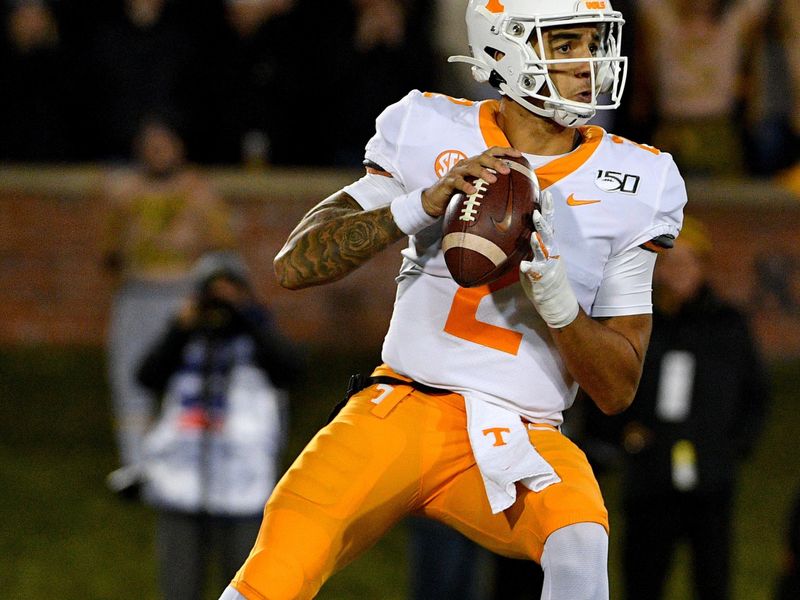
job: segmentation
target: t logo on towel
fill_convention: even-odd
[[[503,439],[502,433],[510,433],[510,429],[505,427],[495,427],[493,428],[489,428],[482,430],[483,435],[486,436],[490,434],[494,434],[495,438],[495,443],[492,445],[496,447],[506,445],[507,442]]]

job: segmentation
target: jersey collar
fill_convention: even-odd
[[[541,189],[545,189],[577,170],[591,157],[606,133],[600,126],[582,126],[577,129],[584,140],[571,152],[543,165],[535,170],[540,183]],[[480,103],[479,112],[479,124],[482,135],[487,147],[498,146],[510,147],[510,144],[497,123],[497,115],[499,111],[499,100],[487,100]]]

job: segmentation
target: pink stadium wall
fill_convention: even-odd
[[[101,236],[107,209],[98,190],[102,172],[95,168],[0,168],[0,344],[103,344],[113,283],[101,267]],[[385,332],[394,297],[394,276],[399,265],[400,243],[345,279],[327,286],[291,292],[277,286],[270,261],[302,214],[313,204],[358,176],[359,172],[278,170],[260,174],[231,171],[211,171],[209,175],[233,209],[243,244],[242,252],[252,271],[262,297],[271,304],[281,326],[296,340],[318,347],[377,348]],[[800,355],[800,201],[779,189],[762,183],[732,182],[689,182],[690,204],[687,212],[706,221],[716,246],[712,257],[714,285],[721,293],[750,311],[765,353],[772,358]],[[770,266],[770,277],[757,277],[754,266],[758,260]]]

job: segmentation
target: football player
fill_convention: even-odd
[[[651,277],[657,251],[668,248],[680,229],[686,196],[684,183],[671,156],[586,125],[598,110],[614,109],[620,103],[627,65],[619,50],[623,18],[606,0],[469,0],[466,17],[472,56],[451,58],[470,64],[475,78],[499,89],[502,99],[477,102],[414,91],[382,113],[365,153],[366,176],[318,204],[304,217],[274,261],[279,283],[293,290],[341,279],[398,239],[408,235],[393,314],[379,365],[369,378],[353,378],[350,399],[333,420],[315,436],[281,480],[267,504],[261,530],[251,554],[222,596],[223,600],[312,598],[328,578],[369,547],[401,518],[413,512],[441,520],[497,554],[540,562],[545,576],[543,600],[596,600],[608,598],[608,516],[599,488],[583,453],[560,432],[563,411],[571,405],[580,386],[606,414],[621,412],[630,404],[638,384],[651,327]],[[454,192],[474,193],[471,176],[494,182],[496,173],[509,173],[502,158],[522,155],[534,166],[541,188],[542,209],[534,214],[533,257],[516,272],[489,285],[461,289],[449,275],[441,250],[441,218]]]

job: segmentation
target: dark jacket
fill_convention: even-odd
[[[141,384],[159,395],[163,393],[171,376],[185,366],[184,348],[193,340],[202,339],[214,345],[244,336],[253,342],[253,362],[268,374],[272,383],[279,388],[290,386],[298,380],[304,368],[303,361],[298,352],[275,328],[268,313],[260,306],[254,305],[239,307],[220,305],[218,312],[222,312],[229,317],[224,323],[211,326],[201,321],[192,329],[183,328],[176,320],[146,355],[137,372],[137,379]]]
[[[652,336],[645,360],[642,378],[633,404],[626,412],[612,419],[609,428],[621,443],[625,428],[634,423],[643,425],[652,434],[641,451],[624,453],[626,498],[633,499],[672,491],[672,450],[678,440],[688,440],[695,448],[697,464],[696,492],[703,493],[729,489],[735,478],[738,463],[751,452],[763,422],[769,394],[767,373],[750,332],[746,318],[740,311],[722,301],[708,288],[703,288],[697,297],[673,316],[654,311]],[[664,356],[673,351],[683,351],[694,357],[694,372],[689,411],[684,419],[672,421],[660,417],[657,408]]]
[[[285,406],[287,395],[282,388],[296,380],[301,366],[295,351],[268,323],[268,314],[257,305],[235,306],[219,301],[210,301],[200,305],[198,322],[190,329],[184,328],[176,321],[146,356],[138,373],[140,382],[158,393],[162,403],[160,414],[143,441],[144,500],[158,508],[194,513],[202,511],[216,515],[251,517],[260,512],[278,477],[278,461],[286,436]]]

